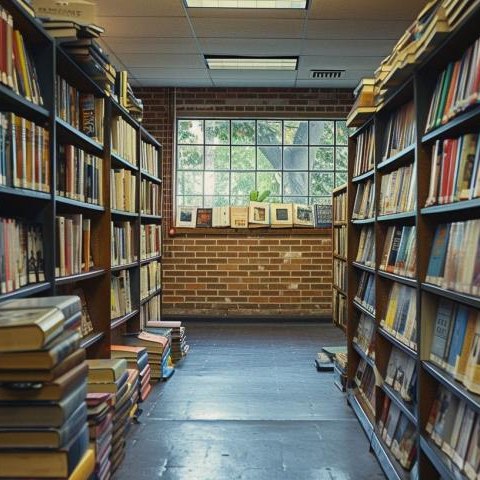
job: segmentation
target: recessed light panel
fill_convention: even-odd
[[[216,70],[286,70],[293,71],[297,69],[298,57],[276,58],[244,57],[205,57],[209,69]]]
[[[306,9],[308,5],[308,0],[184,0],[187,7],[194,8],[231,8],[254,9]]]

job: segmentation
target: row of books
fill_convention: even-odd
[[[45,281],[44,244],[42,226],[38,224],[26,222],[21,220],[10,218],[0,218],[0,293],[3,294],[11,292],[28,285]]]
[[[392,400],[387,396],[385,396],[381,415],[378,422],[378,430],[384,443],[405,470],[410,470],[414,463],[416,455],[416,427]]]
[[[347,200],[347,193],[345,192],[343,193],[335,194],[333,204],[333,222],[347,222],[347,211],[348,207]]]
[[[375,314],[375,278],[373,274],[366,272],[362,272],[360,278],[358,285],[357,290],[355,297],[355,301],[356,301],[373,314]]]
[[[152,182],[148,180],[143,179],[141,183],[140,198],[140,205],[141,213],[143,214],[161,216],[161,194],[162,192],[161,185]]]
[[[393,347],[389,357],[384,382],[399,393],[403,400],[408,403],[415,403],[416,397],[417,374],[416,365],[416,359],[408,355],[400,349]]]
[[[144,224],[142,223],[140,227],[140,256],[141,260],[145,260],[154,257],[158,256],[162,254],[162,234],[161,225],[155,224]]]
[[[387,306],[384,316],[380,322],[381,327],[404,344],[417,351],[417,294],[416,289],[394,282],[391,287],[388,297]]]
[[[346,329],[347,323],[347,299],[345,295],[335,289],[333,292],[333,303],[332,307],[333,313],[333,318],[337,321],[339,325],[344,326]]]
[[[355,199],[352,216],[352,220],[360,219],[364,219],[373,218],[375,213],[375,183],[371,180],[366,181],[368,182],[363,182],[358,185],[356,192]]]
[[[353,342],[369,357],[373,359],[375,358],[375,333],[376,327],[375,320],[371,317],[361,312],[358,322],[357,328],[353,338]]]
[[[12,113],[0,113],[0,185],[29,189],[46,192],[50,192],[50,174],[49,131],[33,122]]]
[[[477,394],[480,394],[479,340],[480,322],[480,312],[475,309],[441,298],[436,306],[436,312],[429,331],[430,361],[449,373],[458,381],[463,383],[467,389]]]
[[[354,380],[358,390],[358,393],[367,407],[371,417],[375,417],[375,377],[373,369],[363,358],[361,358],[358,365],[355,375]]]
[[[38,77],[33,57],[26,45],[22,33],[16,29],[11,14],[4,8],[0,7],[0,83],[1,83],[14,90],[14,92],[39,105],[43,105],[43,101],[38,80]]]
[[[383,252],[379,268],[381,270],[411,278],[415,278],[416,264],[416,226],[390,226],[387,231],[385,239]]]
[[[478,134],[469,133],[460,137],[436,141],[432,149],[430,183],[429,192],[425,207],[437,204],[445,204],[480,197],[480,143]]]
[[[300,227],[323,228],[331,225],[331,205],[306,205],[302,204],[255,202],[251,201],[249,206],[239,207],[228,206],[208,208],[192,207],[177,207],[176,226],[186,228],[208,228],[212,227],[251,228],[259,227],[284,228]]]
[[[111,319],[115,319],[126,315],[133,311],[133,306],[131,294],[131,289],[130,274],[129,270],[121,270],[120,272],[112,273],[111,280]]]
[[[347,250],[347,229],[345,225],[341,226],[338,226],[333,229],[333,248],[334,254],[341,256],[346,258]]]
[[[161,263],[157,261],[153,261],[141,266],[140,277],[140,296],[141,300],[156,292],[160,289],[161,285]]]
[[[395,111],[389,116],[384,134],[382,154],[382,160],[386,160],[394,156],[408,147],[414,144],[416,137],[416,133],[415,110],[413,101],[411,101]]]
[[[345,292],[347,288],[347,265],[345,261],[338,259],[334,258],[333,267],[333,284]]]
[[[152,322],[157,322],[161,320],[161,295],[157,295],[152,298],[140,306],[140,323],[143,327]]]
[[[364,226],[361,230],[359,240],[359,244],[355,261],[362,264],[370,267],[375,268],[375,232],[373,226]]]
[[[478,261],[471,261],[478,258],[480,253],[480,219],[442,224],[436,228],[426,275],[426,281],[444,288],[478,296],[480,292],[480,265]]]
[[[142,140],[141,145],[141,167],[142,171],[146,172],[160,179],[160,173],[159,152],[157,148],[153,145],[149,143]]]
[[[111,145],[112,151],[123,159],[136,166],[138,165],[136,148],[137,134],[137,130],[128,122],[120,116],[112,117],[111,124]]]
[[[103,98],[96,98],[93,94],[80,92],[78,89],[72,86],[64,79],[57,75],[56,84],[56,95],[55,95],[57,115],[66,122],[89,137],[102,144],[104,140],[104,129],[105,103]]]
[[[416,197],[416,177],[414,164],[409,164],[408,166],[402,167],[388,174],[382,176],[381,183],[381,193],[379,205],[379,214],[383,215],[413,211],[415,207]]]
[[[124,169],[112,169],[110,172],[110,195],[111,209],[128,212],[136,213],[136,176],[130,170]]]
[[[72,215],[56,216],[56,223],[57,251],[55,274],[58,277],[68,276],[84,272],[88,272],[93,265],[93,259],[91,249],[91,222],[89,218],[84,218],[82,214],[70,214]]]
[[[118,99],[119,104],[129,112],[137,121],[141,122],[143,117],[143,104],[142,100],[136,97],[133,92],[130,82],[128,80],[128,71],[119,71],[117,73],[115,89]]]
[[[103,205],[103,181],[104,171],[102,158],[87,153],[81,149],[72,145],[64,145],[62,144],[58,146],[58,152],[57,163],[58,167],[56,185],[58,195],[80,201],[90,203],[96,205]]]
[[[137,261],[138,257],[136,251],[136,243],[135,238],[136,228],[134,223],[126,221],[127,222],[111,222],[111,265],[116,266],[125,265]]]
[[[438,77],[434,92],[431,101],[426,126],[427,132],[446,123],[472,106],[479,103],[480,89],[480,39],[477,39],[464,53],[460,59],[449,63],[447,67]]]
[[[356,150],[355,155],[353,177],[358,176],[373,169],[375,165],[375,134],[373,125],[371,125],[362,133],[356,138]]]

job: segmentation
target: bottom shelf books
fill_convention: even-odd
[[[375,377],[373,369],[370,365],[368,365],[364,359],[361,359],[358,366],[355,376],[355,383],[358,389],[359,394],[365,401],[370,411],[367,412],[370,416],[375,417]]]
[[[112,273],[111,282],[111,319],[119,318],[126,315],[132,311],[131,285],[130,284],[130,274],[128,270],[122,270],[116,274]]]
[[[409,403],[414,402],[416,395],[417,374],[416,365],[416,360],[397,348],[393,347],[388,362],[385,378],[385,382],[397,392],[398,392],[404,401]]]
[[[359,282],[355,299],[356,301],[373,314],[375,314],[375,277],[372,273],[362,272]]]
[[[370,317],[362,313],[361,314],[358,323],[357,330],[353,339],[353,342],[369,357],[373,359],[375,358],[375,334],[376,328],[375,321]]]
[[[416,428],[402,412],[398,406],[391,401],[389,397],[385,395],[381,416],[377,425],[379,434],[385,444],[390,450],[393,455],[404,469],[409,470],[412,468],[416,455]]]
[[[333,318],[337,324],[346,328],[347,322],[347,297],[337,290],[333,290]]]
[[[480,471],[480,416],[464,402],[459,399],[450,391],[440,386],[431,408],[428,421],[425,430],[433,441],[470,480],[476,480]]]

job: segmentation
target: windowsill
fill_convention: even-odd
[[[197,236],[234,235],[257,236],[300,236],[304,235],[323,236],[330,236],[332,232],[332,228],[303,228],[299,227],[295,228],[268,228],[249,228],[245,229],[225,228],[176,228],[176,233],[172,237],[185,236]]]

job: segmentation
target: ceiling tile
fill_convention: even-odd
[[[236,79],[250,81],[282,81],[295,80],[297,73],[296,71],[242,71],[220,70],[210,70],[210,76],[214,81],[223,79],[234,80]]]
[[[135,17],[140,16],[156,16],[160,17],[175,16],[184,16],[184,8],[181,0],[140,0],[130,1],[108,0],[100,0],[97,4],[97,15],[101,21],[104,17],[111,18],[117,16]]]
[[[305,40],[303,44],[302,55],[325,55],[338,56],[342,55],[355,56],[380,56],[384,57],[391,52],[393,46],[396,40],[354,40],[332,39]]]
[[[299,63],[299,70],[322,69],[335,69],[358,70],[363,70],[377,67],[383,58],[382,56],[374,57],[358,57],[336,56],[301,56]]]
[[[210,80],[195,79],[191,79],[183,77],[177,77],[169,79],[143,78],[138,78],[136,81],[137,86],[152,87],[156,86],[163,87],[212,87],[213,85]]]
[[[309,20],[307,24],[307,33],[306,38],[311,39],[356,39],[360,40],[371,39],[387,39],[398,40],[408,26],[410,22],[390,20],[384,20],[380,22],[368,20]]]
[[[126,53],[121,55],[122,62],[130,68],[137,67],[155,67],[174,68],[205,68],[205,63],[203,57],[199,55],[191,55],[187,54],[183,55],[175,54],[140,54]]]
[[[198,80],[209,80],[207,69],[193,69],[171,68],[137,68],[133,67],[129,69],[130,73],[137,78],[152,79],[150,78],[165,79],[176,79],[180,78]]]
[[[258,18],[271,20],[278,19],[294,20],[297,19],[303,19],[307,16],[307,11],[303,9],[274,9],[274,12],[270,9],[259,9],[217,8],[187,8],[187,14],[192,18],[204,18],[243,19]]]
[[[126,38],[131,37],[187,37],[191,35],[191,29],[186,17],[127,17],[119,16],[117,17],[106,17],[102,24],[105,28],[105,32],[104,36],[122,36]]]
[[[217,55],[263,55],[267,56],[282,55],[292,56],[299,55],[301,51],[302,43],[302,39],[288,39],[280,38],[256,39],[234,38],[200,38],[199,41],[202,51],[206,54]]]
[[[174,54],[198,54],[198,48],[193,38],[189,37],[170,38],[158,37],[136,37],[126,38],[121,36],[119,37],[104,37],[104,42],[113,50],[118,54],[129,53]]]

